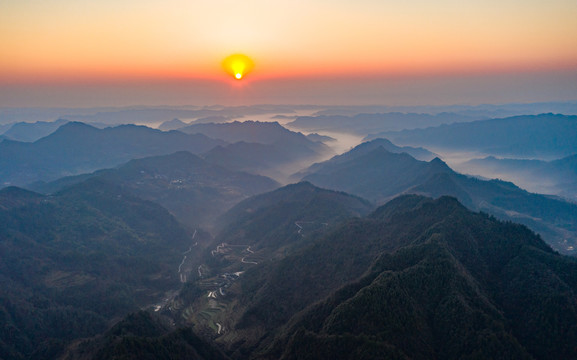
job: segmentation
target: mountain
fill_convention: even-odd
[[[577,201],[577,154],[563,158],[553,161],[531,160],[500,158],[496,158],[492,156],[480,159],[473,159],[466,162],[459,167],[467,172],[505,179],[512,181],[529,189],[534,189],[539,192],[559,195]]]
[[[13,124],[14,123],[7,123],[5,124],[0,124],[0,134],[2,134],[8,130]]]
[[[158,130],[159,129],[164,131],[177,130],[188,125],[188,124],[184,122],[177,118],[167,121],[163,122],[162,124],[158,126]]]
[[[290,150],[276,145],[255,143],[249,143],[242,141],[224,146],[218,146],[201,155],[209,162],[223,167],[238,171],[244,171],[271,177],[280,181],[282,181],[285,176],[286,169],[292,169],[294,161],[302,160],[300,154],[291,153]]]
[[[315,163],[308,168],[297,173],[292,176],[294,178],[299,179],[313,173],[329,171],[341,164],[346,163],[371,152],[376,149],[381,148],[391,153],[398,153],[396,154],[406,153],[419,160],[428,161],[433,160],[437,155],[423,148],[416,148],[407,146],[403,147],[399,147],[395,145],[387,139],[378,138],[370,141],[363,142],[347,152],[320,163]]]
[[[510,183],[497,180],[485,181],[458,174],[437,158],[429,162],[418,161],[407,154],[394,154],[380,147],[367,153],[355,149],[334,159],[315,165],[303,179],[321,187],[349,193],[380,203],[404,193],[415,193],[435,197],[446,195],[454,196],[471,209],[485,211],[501,218],[523,223],[543,235],[547,242],[556,249],[563,252],[572,253],[577,246],[577,205],[563,200],[527,192]]]
[[[6,138],[17,141],[32,142],[48,135],[57,130],[59,127],[68,122],[68,120],[60,119],[52,122],[38,121],[34,123],[20,122],[14,124],[3,134]]]
[[[112,320],[128,313],[157,303],[180,286],[179,267],[185,250],[192,245],[191,234],[184,229],[165,209],[153,203],[139,199],[117,187],[96,179],[90,179],[51,196],[47,196],[14,187],[0,189],[0,256],[2,260],[0,264],[0,317],[2,321],[0,335],[0,352],[2,358],[16,359],[27,358],[43,348],[61,348],[74,339],[93,336],[106,330]]]
[[[341,274],[352,280],[320,302],[304,301],[297,309],[308,303],[305,310],[293,316],[272,342],[260,341],[255,359],[376,359],[380,358],[415,359],[509,358],[522,359],[574,358],[577,354],[574,342],[577,338],[577,303],[575,296],[577,289],[577,260],[554,254],[540,238],[522,226],[499,222],[485,215],[471,213],[453,199],[443,198],[433,201],[405,196],[378,210],[367,219],[357,220],[328,236],[315,247],[304,253],[284,259],[269,272],[249,275],[266,279],[265,283],[246,290],[254,294],[253,306],[243,314],[245,328],[254,328],[259,321],[267,323],[266,319],[254,316],[265,312],[255,306],[266,306],[268,311],[282,311],[302,298],[282,296],[293,291],[302,292]],[[352,255],[335,251],[341,243],[354,241],[355,246],[377,250],[375,260],[357,269],[347,260]],[[289,277],[294,289],[284,287],[283,292],[264,293],[264,289],[273,284],[284,269],[295,269]]]
[[[89,359],[109,360],[118,359],[132,360],[151,359],[158,359],[177,360],[184,359],[207,360],[224,360],[229,359],[224,354],[200,338],[189,328],[174,329],[172,325],[165,320],[148,312],[142,311],[129,315],[99,337],[83,341],[71,348],[60,352],[58,360]],[[44,351],[47,360],[56,358],[55,354]]]
[[[340,221],[352,217],[364,216],[373,209],[373,205],[366,200],[340,192],[318,188],[307,182],[295,183],[273,191],[248,198],[236,205],[221,217],[219,222],[221,230],[215,240],[215,245],[224,242],[233,245],[246,244],[256,251],[263,248],[270,248],[275,251],[298,241],[305,233],[331,226]]]
[[[188,152],[182,151],[172,154],[133,160],[115,169],[100,170],[95,173],[63,178],[50,183],[37,183],[29,187],[34,190],[46,193],[53,193],[67,186],[84,181],[90,178],[100,179],[119,187],[131,194],[146,200],[154,201],[167,209],[179,220],[190,227],[210,227],[215,219],[231,207],[247,197],[272,190],[280,185],[271,179],[261,176],[240,172],[232,171],[210,163]]]
[[[308,139],[315,142],[329,142],[336,141],[336,139],[329,136],[317,134],[318,133],[312,133],[307,135],[306,134],[307,139]]]
[[[226,116],[214,115],[216,116],[211,116],[203,117],[199,118],[194,121],[195,124],[206,123],[224,123],[228,122],[232,119],[231,118]]]
[[[255,196],[241,202],[221,217],[221,229],[212,244],[196,264],[197,276],[189,278],[189,281],[177,296],[162,310],[162,314],[172,317],[179,326],[194,325],[195,332],[204,338],[211,339],[222,332],[229,332],[228,323],[222,322],[237,305],[237,298],[226,295],[234,284],[244,272],[258,265],[273,262],[310,245],[312,241],[347,219],[365,215],[374,208],[365,200],[346,194],[317,188],[306,182],[286,186],[271,192]]]
[[[429,178],[432,174],[440,172],[453,172],[450,168],[437,158],[428,163],[416,160],[406,153],[392,153],[380,145],[383,141],[375,141],[361,144],[348,152],[321,163],[314,164],[302,173],[297,174],[303,179],[321,187],[347,192],[377,202],[383,202],[400,193],[409,187],[419,184]]]
[[[407,195],[394,199],[365,217],[348,219],[309,239],[306,245],[284,257],[254,264],[243,272],[231,273],[190,283],[174,301],[166,313],[210,338],[233,359],[411,359],[516,358],[524,359],[573,358],[577,355],[577,259],[557,254],[537,235],[522,225],[499,221],[488,215],[469,211],[454,198],[444,197],[435,200],[415,195]],[[269,217],[273,223],[278,215],[271,211],[261,215],[256,210],[254,218]],[[216,254],[232,256],[221,248]]]
[[[5,185],[14,184],[24,185],[37,181],[49,181],[65,176],[89,172],[99,169],[115,166],[135,158],[167,154],[182,150],[197,153],[203,152],[225,143],[207,137],[203,135],[191,135],[178,132],[164,132],[142,126],[126,125],[111,128],[99,129],[79,122],[71,122],[62,126],[52,134],[32,143],[28,143],[5,140],[0,143],[0,183]]]
[[[180,131],[191,134],[203,134],[209,137],[223,140],[230,143],[239,142],[257,143],[270,145],[274,145],[280,150],[282,150],[294,156],[304,157],[330,153],[330,149],[321,143],[310,141],[301,133],[294,132],[287,129],[282,126],[277,122],[266,122],[250,121],[240,122],[236,121],[228,123],[217,123],[193,124],[184,128],[180,129]]]
[[[388,132],[372,135],[366,138],[371,139],[378,137],[386,137],[398,144],[421,146],[451,150],[474,151],[492,155],[523,158],[532,157],[564,157],[577,153],[577,116],[569,116],[549,113],[547,114],[520,116],[445,125],[423,129],[405,130],[397,132]]]
[[[304,165],[329,155],[334,154],[330,148],[322,143],[310,140],[301,133],[292,132],[276,122],[261,122],[247,121],[245,122],[238,122],[214,124],[194,124],[179,130],[190,133],[198,133],[233,143],[229,145],[217,147],[207,152],[203,155],[206,160],[224,167],[236,170],[245,171],[271,177],[283,183],[289,175]]]
[[[288,127],[310,131],[322,131],[349,132],[361,135],[365,135],[378,132],[389,131],[397,131],[405,129],[411,129],[427,127],[450,123],[477,120],[480,118],[453,113],[426,114],[422,113],[404,113],[398,112],[376,113],[372,114],[368,113],[355,114],[350,116],[340,115],[322,115],[322,111],[321,114],[316,116],[303,116],[297,117],[294,121],[287,124]]]

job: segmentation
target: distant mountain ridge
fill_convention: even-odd
[[[0,143],[0,183],[5,185],[14,184],[24,185],[37,181],[49,181],[65,176],[89,172],[99,169],[115,166],[134,158],[167,154],[182,150],[198,153],[206,151],[218,145],[224,145],[223,141],[211,139],[203,135],[191,135],[178,132],[164,132],[146,127],[133,125],[123,125],[111,128],[99,129],[83,123],[69,122],[48,136],[31,143],[27,143],[5,140]]]
[[[512,157],[563,157],[577,153],[577,116],[570,116],[550,113],[546,114],[518,116],[445,125],[423,129],[406,130],[395,132],[387,132],[375,134],[367,137],[367,141],[379,137],[385,137],[398,144],[418,146],[435,147],[442,149],[475,151],[487,154]]]
[[[461,114],[444,112],[436,114],[392,112],[385,113],[367,113],[355,114],[351,116],[339,115],[329,115],[301,116],[286,125],[293,128],[311,131],[323,131],[350,132],[362,135],[386,131],[395,131],[407,129],[423,128],[443,124],[478,120],[481,118]]]
[[[158,129],[165,131],[176,130],[183,127],[187,126],[188,124],[184,122],[177,118],[174,118],[174,119],[167,121],[164,122],[158,126]]]
[[[232,144],[214,148],[203,155],[207,160],[216,164],[236,170],[251,172],[271,177],[279,181],[283,182],[288,175],[302,167],[302,163],[310,163],[320,158],[335,154],[329,147],[320,142],[312,141],[302,134],[288,130],[276,122],[262,122],[250,121],[240,122],[236,121],[229,123],[219,123],[193,124],[179,130],[188,133],[200,133],[212,138],[221,139]]]
[[[462,165],[464,169],[468,169],[469,172],[479,174],[491,174],[491,176],[502,178],[512,177],[515,183],[517,178],[518,180],[531,183],[549,193],[555,193],[573,200],[577,202],[577,154],[551,161],[534,160],[512,159],[505,158],[499,159],[492,156],[481,159],[473,159],[466,162]]]
[[[269,122],[247,121],[241,122],[236,121],[228,123],[212,123],[192,124],[186,127],[180,129],[180,131],[191,134],[200,133],[212,138],[223,140],[230,143],[241,142],[266,144],[284,148],[295,154],[306,155],[316,155],[325,152],[331,152],[329,148],[320,143],[308,140],[305,135],[286,129],[277,122]]]
[[[32,142],[48,135],[69,121],[64,119],[58,119],[58,120],[51,122],[38,121],[34,123],[29,123],[21,122],[13,124],[3,134],[6,138],[17,141]]]

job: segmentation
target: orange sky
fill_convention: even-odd
[[[295,0],[280,2],[265,0],[213,0],[209,1],[161,0],[2,0],[0,8],[0,84],[68,82],[87,83],[105,81],[131,81],[135,79],[168,80],[203,79],[229,81],[221,66],[222,59],[233,53],[244,53],[254,59],[255,67],[250,77],[254,81],[281,78],[404,76],[437,76],[441,75],[557,71],[577,72],[577,0],[441,0],[433,1],[419,0],[397,1],[375,0]]]

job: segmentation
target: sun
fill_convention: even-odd
[[[254,62],[247,56],[243,54],[234,54],[225,58],[222,63],[223,69],[235,79],[240,80],[244,79],[246,75],[250,73],[254,67]]]

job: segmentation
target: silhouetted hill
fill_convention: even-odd
[[[177,118],[167,121],[163,122],[162,124],[158,126],[158,130],[159,129],[164,131],[177,130],[184,127],[188,125],[188,124],[184,122]]]
[[[307,135],[306,134],[307,139],[317,142],[324,142],[322,143],[335,141],[337,140],[329,136],[317,134],[318,133],[312,133]]]
[[[115,169],[100,170],[94,173],[64,178],[48,184],[34,184],[31,189],[46,193],[53,193],[65,187],[85,180],[89,178],[97,178],[116,185],[132,194],[144,199],[153,201],[163,206],[182,222],[192,227],[201,226],[212,226],[214,219],[240,201],[250,196],[269,191],[279,186],[274,180],[261,176],[229,170],[208,162],[188,152],[184,152],[133,160]]]
[[[70,122],[60,127],[57,131],[33,143],[27,143],[5,140],[0,143],[0,184],[26,184],[41,180],[48,181],[65,176],[89,172],[99,169],[115,166],[134,158],[166,154],[181,150],[197,153],[204,152],[224,142],[208,138],[203,135],[190,135],[178,132],[164,132],[142,126],[124,125],[112,128],[98,129],[82,123]]]
[[[34,123],[21,122],[13,124],[8,130],[3,133],[4,137],[15,141],[32,142],[48,135],[57,130],[59,127],[68,122],[68,120],[63,119],[59,119],[52,122],[38,121]]]
[[[310,157],[331,153],[331,150],[326,146],[320,143],[308,140],[303,134],[291,131],[283,127],[278,122],[264,122],[250,121],[240,122],[236,121],[229,123],[221,123],[193,124],[184,128],[180,129],[180,131],[192,134],[200,133],[212,138],[223,140],[230,143],[239,142],[258,143],[262,144],[273,145],[287,154],[293,159],[297,158]]]
[[[226,297],[234,299],[234,311],[228,311],[222,321],[227,331],[216,339],[233,357],[259,359],[369,359],[392,358],[406,359],[519,358],[572,358],[576,356],[577,326],[577,260],[554,253],[539,237],[523,226],[498,221],[487,215],[472,213],[452,198],[444,197],[434,200],[416,196],[405,196],[396,199],[375,211],[371,216],[347,221],[309,246],[281,260],[257,265],[248,270],[228,291]]]
[[[290,127],[310,131],[322,131],[349,132],[363,135],[386,131],[394,131],[427,127],[450,123],[477,120],[483,117],[451,113],[446,112],[435,114],[390,112],[386,113],[375,113],[371,114],[367,113],[355,114],[350,116],[340,115],[323,115],[321,111],[321,115],[313,116],[302,116],[298,117],[292,122],[286,125]]]
[[[386,137],[398,144],[404,144],[454,150],[465,150],[481,152],[487,154],[515,157],[527,157],[546,156],[563,157],[577,153],[577,116],[569,116],[557,114],[543,114],[539,115],[518,116],[499,119],[495,119],[445,125],[423,129],[407,130],[381,133],[366,137],[370,139],[377,137]]]
[[[377,202],[381,202],[403,193],[416,193],[434,197],[445,195],[455,196],[471,209],[485,211],[504,219],[508,219],[523,223],[542,234],[548,243],[558,250],[571,253],[577,245],[577,205],[562,200],[527,192],[510,183],[496,180],[488,181],[480,180],[455,173],[443,162],[437,158],[429,162],[419,161],[406,154],[393,154],[380,147],[372,151],[359,156],[352,151],[332,160],[314,165],[310,174],[306,175],[303,179],[321,187],[350,193]]]
[[[27,358],[33,351],[53,347],[60,348],[74,339],[96,335],[105,330],[112,319],[161,300],[166,292],[179,287],[178,267],[183,253],[191,244],[191,237],[165,209],[151,202],[141,200],[114,186],[96,179],[91,179],[51,196],[46,196],[13,187],[0,190],[0,281],[2,290],[0,294],[0,317],[2,321],[0,336],[0,350],[3,358]]]
[[[223,242],[230,244],[245,244],[257,251],[263,248],[269,248],[268,250],[276,251],[281,248],[289,247],[300,240],[304,234],[319,229],[323,230],[347,218],[366,215],[373,207],[369,202],[363,199],[343,193],[318,188],[307,182],[302,182],[283,187],[273,191],[246,199],[235,206],[221,217],[220,224],[223,229],[215,240],[215,244]]]
[[[398,147],[386,139],[379,138],[362,143],[345,153],[335,156],[329,160],[311,165],[310,167],[295,174],[291,177],[300,179],[310,174],[321,172],[327,172],[339,167],[339,164],[350,162],[379,148],[382,148],[391,153],[406,153],[417,159],[425,161],[429,161],[437,157],[435,154],[423,148],[405,147]]]
[[[276,145],[255,143],[249,143],[243,141],[224,146],[217,146],[206,153],[202,155],[207,161],[233,170],[250,172],[278,178],[281,177],[281,170],[283,166],[301,159],[300,153],[296,155],[284,148]]]
[[[308,246],[317,238],[339,224],[342,220],[367,214],[372,208],[371,204],[359,198],[342,193],[317,188],[309,183],[299,183],[284,187],[268,193],[252,197],[238,204],[222,217],[222,229],[197,265],[194,282],[190,281],[166,308],[164,314],[169,315],[182,325],[194,325],[195,332],[206,338],[211,338],[230,331],[228,316],[231,311],[238,314],[234,308],[243,304],[237,304],[237,297],[227,295],[235,282],[246,270],[258,265],[277,260]]]
[[[437,159],[428,163],[416,160],[406,153],[397,154],[386,150],[381,146],[374,147],[372,143],[365,143],[344,154],[333,158],[325,162],[315,164],[305,171],[304,180],[309,181],[318,186],[335,190],[344,191],[377,202],[382,202],[402,192],[409,187],[419,184],[436,172],[452,172],[452,170],[441,161]]]
[[[498,159],[492,156],[481,159],[473,159],[463,164],[463,169],[468,172],[481,175],[508,179],[516,183],[540,190],[541,192],[560,195],[576,201],[577,199],[577,155],[573,155],[561,159],[552,161],[509,159]]]
[[[208,123],[224,123],[228,122],[232,119],[231,118],[226,116],[214,115],[216,116],[208,116],[199,118],[194,121],[195,124]]]
[[[311,141],[301,133],[292,132],[275,122],[261,122],[248,121],[217,124],[194,124],[180,130],[192,133],[200,133],[235,143],[214,148],[203,155],[206,160],[231,169],[245,171],[271,177],[283,183],[289,175],[298,169],[328,155],[335,154],[332,150],[321,142]]]

